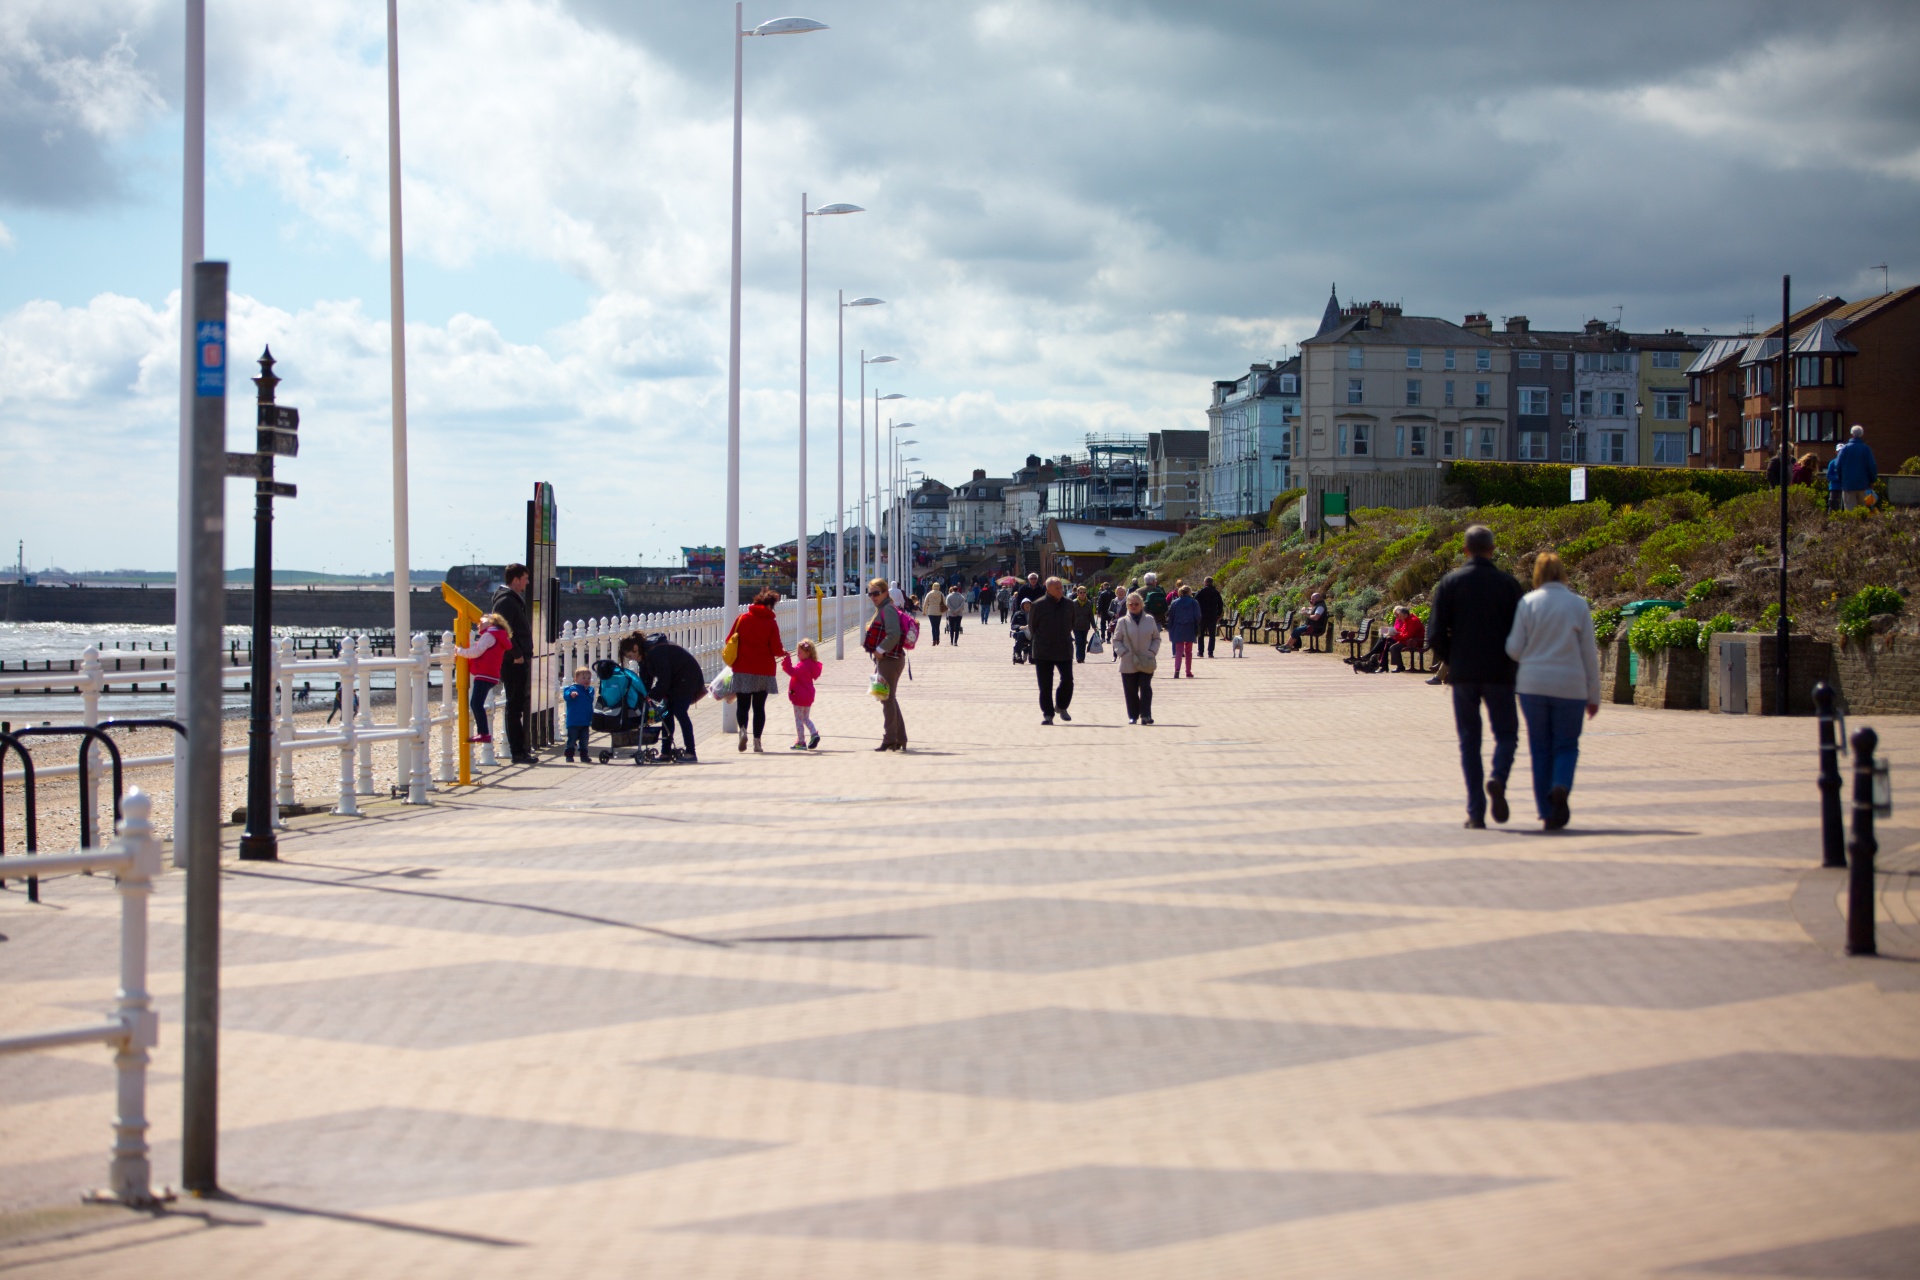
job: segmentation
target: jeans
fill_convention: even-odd
[[[1554,697],[1536,694],[1518,694],[1520,709],[1526,720],[1534,789],[1538,816],[1544,821],[1550,817],[1549,793],[1556,787],[1572,788],[1579,752],[1579,742],[1586,705],[1584,699]]]
[[[993,604],[989,601],[982,603],[980,610],[983,625],[990,624]]]
[[[497,682],[475,678],[471,680],[469,703],[476,740],[490,740],[491,736],[486,704]]]
[[[1518,719],[1513,686],[1509,684],[1484,684],[1456,682],[1451,686],[1455,719],[1468,798],[1468,814],[1471,819],[1484,820],[1486,807],[1481,752],[1482,729],[1479,705],[1484,701],[1495,741],[1491,767],[1491,779],[1504,783],[1508,777],[1517,751]]]
[[[1085,631],[1075,630],[1074,634],[1075,652],[1076,650],[1075,662],[1084,663],[1086,654],[1088,635]]]
[[[1152,718],[1152,672],[1121,672],[1121,679],[1127,712],[1130,721]]]
[[[955,645],[961,632],[962,620],[962,613],[955,611],[947,615],[946,623],[949,643]]]
[[[940,644],[941,626],[941,617],[934,615],[929,615],[927,619],[928,624],[926,628],[931,633],[931,645],[936,647]]]
[[[1070,708],[1074,687],[1073,664],[1065,661],[1044,660],[1036,658],[1034,664],[1038,682],[1040,707],[1044,716],[1051,718],[1057,711],[1064,712]],[[1058,693],[1053,689],[1056,671],[1058,675]]]
[[[584,760],[589,750],[588,742],[591,726],[587,725],[567,725],[566,730],[565,751],[567,758],[571,759],[577,749]]]
[[[506,730],[512,758],[518,759],[532,754],[529,733],[528,718],[530,699],[530,663],[510,653],[503,664],[501,681],[506,698]]]
[[[888,696],[883,702],[883,745],[904,749],[907,744],[907,733],[898,701],[899,684],[904,675],[906,664],[905,655],[876,658],[876,667],[879,675],[888,685]]]
[[[766,705],[768,694],[764,691],[754,693],[744,693],[737,696],[736,722],[742,734],[748,731],[751,717],[751,734],[756,739],[762,736],[766,720]]]
[[[663,759],[673,747],[676,723],[684,736],[684,751],[691,756],[695,751],[695,736],[689,712],[691,699],[672,697],[667,700],[667,716],[662,726],[660,748]]]

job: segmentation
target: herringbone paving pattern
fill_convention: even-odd
[[[363,820],[301,819],[276,866],[229,863],[225,894],[222,1180],[233,1199],[179,1202],[158,1216],[76,1206],[76,1191],[103,1178],[113,1075],[97,1049],[0,1059],[0,1270],[47,1276],[1274,1277],[1920,1276],[1920,963],[1839,955],[1840,875],[1818,871],[1812,724],[1608,707],[1586,736],[1572,831],[1547,837],[1529,817],[1523,744],[1510,826],[1467,832],[1445,692],[1411,677],[1356,677],[1335,660],[1254,650],[1157,689],[1157,727],[1128,727],[1111,664],[1082,666],[1072,724],[1040,726],[1030,672],[976,624],[961,647],[921,650],[903,698],[913,750],[884,756],[861,662],[829,663],[818,711],[823,751],[788,752],[776,704],[766,755],[736,754],[706,707],[699,767],[563,766],[509,771],[423,811],[379,805]],[[0,1029],[56,1025],[111,998],[116,908],[102,880],[50,880],[40,909],[0,894]],[[156,895],[155,966],[164,1026],[151,1103],[160,1176],[178,1177],[180,882]],[[1915,838],[1907,797],[1882,834],[1888,950],[1910,949]],[[1920,720],[1878,719],[1900,790],[1920,762]]]

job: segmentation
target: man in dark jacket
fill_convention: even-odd
[[[1195,650],[1210,658],[1214,655],[1214,644],[1219,623],[1224,613],[1224,600],[1213,579],[1209,576],[1196,596],[1201,610],[1199,640]]]
[[[531,576],[525,565],[515,563],[507,566],[504,574],[505,586],[493,595],[489,609],[507,621],[512,637],[512,646],[501,667],[501,681],[506,697],[506,724],[512,764],[539,764],[531,749],[528,728],[531,663],[533,652],[532,626],[526,598]]]
[[[1056,576],[1046,580],[1043,593],[1027,606],[1033,664],[1037,674],[1043,725],[1051,725],[1057,712],[1063,721],[1072,720],[1068,710],[1073,695],[1074,631],[1074,605],[1065,598],[1063,581]],[[1054,689],[1054,676],[1058,672],[1058,693]]]
[[[1517,749],[1518,725],[1514,686],[1517,667],[1504,647],[1523,591],[1517,582],[1493,563],[1494,536],[1486,526],[1474,525],[1465,532],[1466,565],[1447,574],[1434,590],[1428,632],[1429,645],[1450,673],[1455,718],[1468,797],[1467,828],[1483,828],[1489,803],[1495,822],[1506,822],[1510,814],[1504,792]],[[1495,741],[1490,778],[1483,783],[1480,705],[1484,701]]]

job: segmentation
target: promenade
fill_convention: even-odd
[[[183,1200],[154,1216],[76,1203],[105,1174],[113,1074],[100,1049],[0,1059],[0,1273],[37,1276],[490,1277],[1060,1277],[1910,1277],[1920,1273],[1920,927],[1899,875],[1883,897],[1882,960],[1840,955],[1842,873],[1819,872],[1813,723],[1609,707],[1587,728],[1570,832],[1544,836],[1533,818],[1523,739],[1508,827],[1467,831],[1448,698],[1416,676],[1358,677],[1334,658],[1253,650],[1198,663],[1198,680],[1156,680],[1156,727],[1127,726],[1116,671],[1103,656],[1080,668],[1071,724],[1040,726],[1031,667],[1010,665],[1002,628],[971,622],[960,647],[918,650],[903,698],[911,751],[876,755],[880,720],[857,648],[821,682],[820,752],[790,752],[785,697],[771,703],[766,755],[736,754],[711,704],[699,709],[701,765],[514,768],[419,811],[379,802],[364,819],[298,818],[275,865],[231,863],[225,884],[221,1200]],[[0,1027],[54,1026],[111,1003],[118,908],[104,880],[61,878],[31,910],[15,882],[0,899]],[[156,895],[155,985],[164,1018],[152,1095],[157,1181],[178,1179],[181,879],[170,873]],[[1879,718],[1900,808],[1880,829],[1884,868],[1920,868],[1920,719]]]

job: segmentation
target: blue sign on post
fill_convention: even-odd
[[[197,324],[195,335],[196,359],[196,396],[201,397],[222,398],[226,391],[225,372],[226,365],[225,354],[226,338],[225,323],[221,321],[202,321]]]

